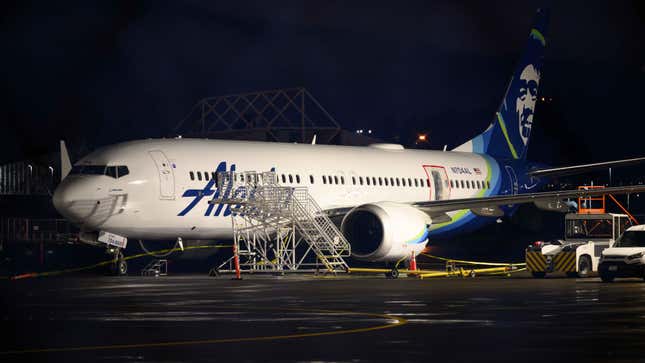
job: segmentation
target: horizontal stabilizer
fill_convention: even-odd
[[[551,177],[556,176],[562,176],[580,174],[595,170],[635,165],[640,163],[645,162],[645,157],[638,157],[640,158],[635,158],[613,161],[595,163],[572,166],[561,167],[533,170],[528,172],[527,175],[537,177],[547,176]]]

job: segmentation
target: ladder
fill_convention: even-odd
[[[230,190],[229,195],[224,195],[210,201],[211,204],[229,204],[233,220],[234,238],[239,255],[246,258],[251,271],[267,270],[269,265],[274,269],[296,270],[303,266],[313,266],[305,261],[306,254],[313,252],[318,263],[323,265],[325,270],[330,273],[347,272],[349,267],[344,258],[351,255],[351,246],[340,231],[309,193],[306,187],[297,187],[281,186],[277,184],[274,172],[259,173],[253,172],[219,172],[217,182],[222,191]],[[300,237],[309,246],[303,254],[297,253],[298,243],[289,231],[298,232]],[[266,243],[269,235],[273,236],[273,243]],[[258,258],[263,261],[262,265],[256,264]],[[274,246],[272,250],[266,246]]]
[[[141,276],[167,276],[168,272],[167,263],[167,259],[160,259],[158,260],[154,260],[149,263],[145,268],[141,270]]]

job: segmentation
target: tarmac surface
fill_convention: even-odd
[[[381,361],[530,362],[581,361],[588,362],[643,362],[645,334],[645,282],[629,278],[605,285],[595,278],[583,279],[550,278],[538,280],[522,275],[515,277],[446,278],[422,280],[401,278],[392,280],[374,276],[360,277],[316,278],[312,276],[250,277],[238,282],[226,277],[185,276],[139,277],[66,276],[0,282],[0,320],[4,337],[0,344],[0,361],[61,362],[65,361],[150,362],[340,361],[347,362]]]

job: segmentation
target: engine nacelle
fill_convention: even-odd
[[[427,214],[407,204],[388,202],[380,202],[371,204],[365,204],[354,208],[343,218],[341,229],[344,235],[351,244],[352,254],[355,258],[371,261],[397,261],[405,257],[409,257],[412,253],[418,254],[426,247],[428,232],[432,220]]]

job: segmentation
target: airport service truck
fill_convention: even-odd
[[[611,282],[617,277],[637,277],[645,279],[645,225],[637,225],[629,228],[624,232],[610,248],[605,249],[602,253],[599,264],[599,273],[600,277],[603,282]]]
[[[527,268],[535,278],[544,278],[548,273],[561,272],[565,273],[569,277],[587,277],[592,273],[598,271],[602,251],[612,246],[614,242],[631,224],[629,216],[624,214],[604,213],[566,213],[565,218],[565,227],[564,240],[545,241],[538,241],[529,246],[525,252]],[[641,249],[645,251],[645,246]]]

